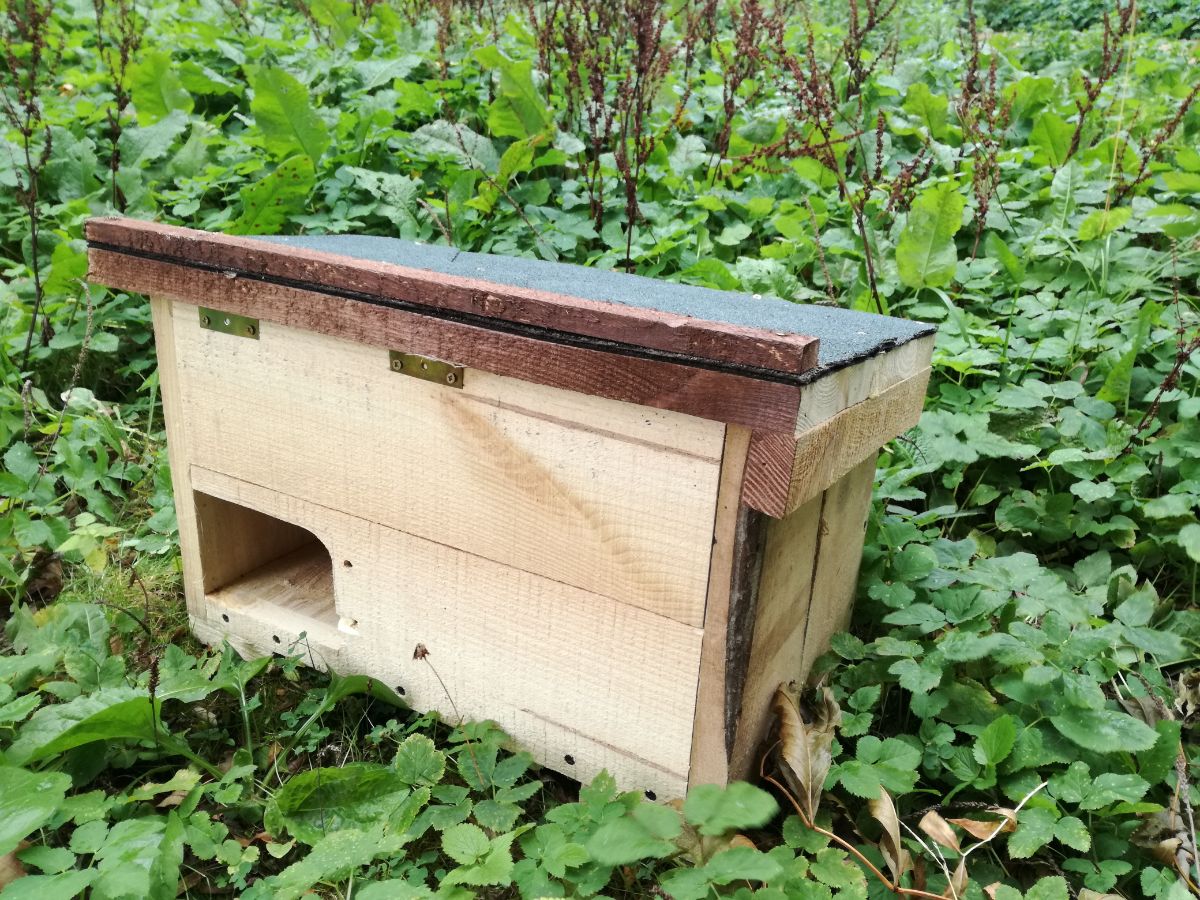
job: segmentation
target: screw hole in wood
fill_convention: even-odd
[[[575,758],[570,754],[565,754],[564,759],[565,763],[569,765],[575,765]]]

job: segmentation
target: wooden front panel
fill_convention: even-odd
[[[572,393],[468,369],[462,390],[392,373],[385,350],[263,322],[259,341],[203,330],[195,306],[175,302],[172,312],[179,399],[175,424],[183,429],[189,463],[259,486],[693,626],[702,624],[724,425],[691,417]]]
[[[204,616],[192,619],[201,638],[217,643],[226,638],[244,654],[256,655],[290,650],[320,668],[371,675],[402,691],[417,710],[438,709],[447,721],[494,719],[543,764],[586,782],[606,768],[626,788],[650,789],[662,798],[682,796],[687,780],[701,638],[700,630],[631,606],[286,494],[193,466],[190,473],[196,491],[310,530],[328,552],[336,610],[312,615],[310,575],[305,559],[289,570],[289,558],[206,596]],[[413,659],[418,643],[428,652],[428,659]],[[301,609],[289,592],[293,590],[307,607]]]

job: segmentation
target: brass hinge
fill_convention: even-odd
[[[200,323],[202,328],[236,336],[259,340],[259,320],[204,307],[199,307],[199,313]]]
[[[439,360],[414,354],[408,354],[397,351],[389,351],[389,362],[391,370],[395,372],[461,389],[464,383],[465,368]]]

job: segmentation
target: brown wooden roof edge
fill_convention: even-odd
[[[530,335],[553,341],[556,337],[576,335],[627,349],[641,348],[684,364],[713,365],[753,377],[788,380],[817,366],[819,342],[815,337],[710,321],[626,304],[604,302],[282,244],[121,217],[102,217],[89,219],[84,229],[90,246],[127,255],[266,280],[352,299],[371,299],[404,306],[411,311],[486,327],[508,323],[524,327]],[[136,289],[116,282],[111,287]]]

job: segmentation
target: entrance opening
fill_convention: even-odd
[[[338,624],[334,598],[331,555],[315,534],[297,525],[223,499],[194,492],[205,593],[210,602],[251,616],[263,622],[275,622],[282,628],[309,620],[313,625],[336,628]]]

